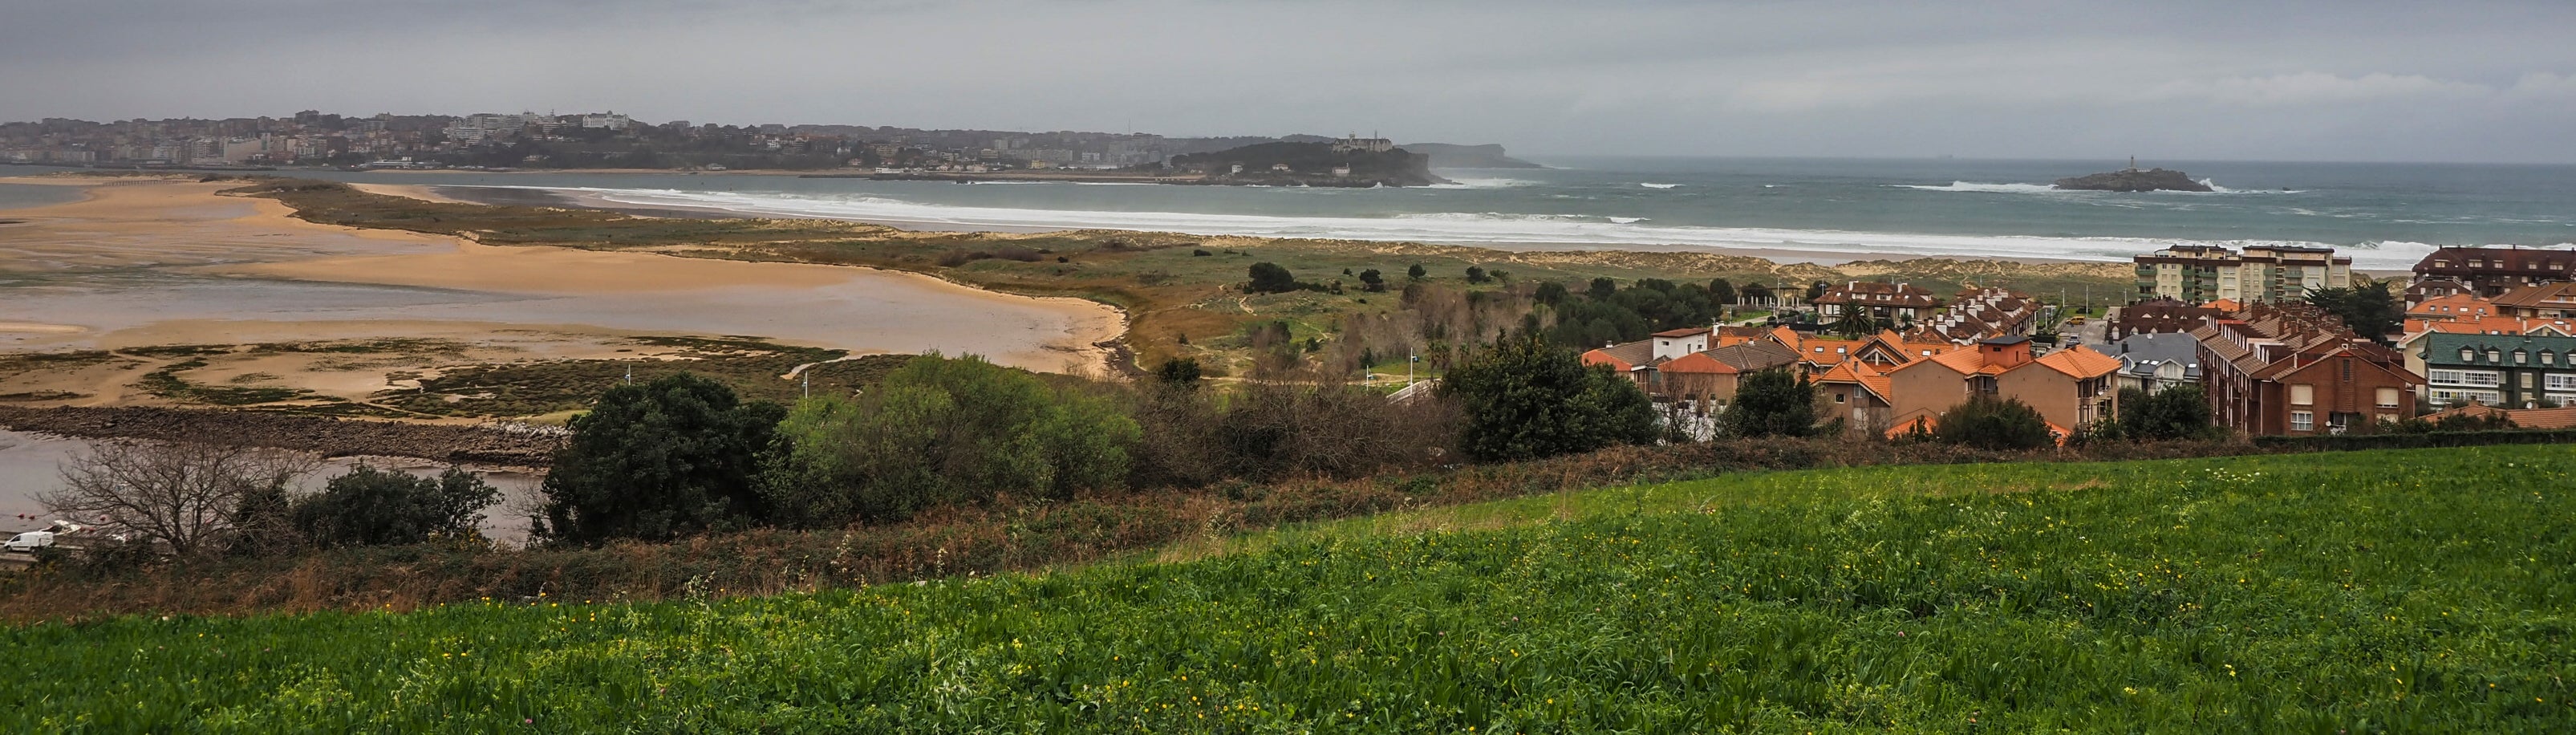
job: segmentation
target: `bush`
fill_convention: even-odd
[[[1801,437],[1814,433],[1816,416],[1815,391],[1809,378],[1803,373],[1784,368],[1755,371],[1742,377],[1733,403],[1723,413],[1723,422],[1727,434],[1738,437],[1753,438],[1776,436]]]
[[[985,502],[1006,495],[1065,500],[1079,491],[1115,488],[1126,479],[1129,449],[1138,437],[1138,425],[1101,398],[1077,390],[1052,388],[1035,375],[994,365],[974,356],[951,359],[933,354],[916,358],[858,399],[818,398],[800,402],[779,426],[782,453],[773,458],[760,483],[779,523],[809,527],[842,525],[854,520],[896,520],[936,505]]]
[[[1994,451],[2034,450],[2055,445],[2055,439],[2045,419],[2034,409],[2016,399],[1978,395],[1942,414],[1931,437],[1936,441]]]
[[[416,544],[438,539],[480,540],[481,511],[498,500],[499,492],[471,473],[452,466],[436,478],[420,477],[397,471],[384,471],[361,463],[346,474],[330,479],[322,492],[296,501],[292,512],[295,528],[307,540],[321,547]]]
[[[1373,269],[1366,269],[1357,275],[1358,280],[1363,284],[1364,290],[1371,292],[1386,292],[1385,280],[1379,270]]]
[[[1202,366],[1196,358],[1172,358],[1161,364],[1156,371],[1156,377],[1159,382],[1166,384],[1194,388],[1202,378]]]
[[[2187,384],[2171,387],[2151,395],[2140,389],[2130,388],[2121,390],[2118,395],[2119,411],[2116,420],[2102,422],[2091,432],[2094,438],[2140,441],[2211,440],[2226,437],[2228,430],[2215,424],[2205,394],[2199,386]]]
[[[1591,451],[1612,445],[1653,443],[1659,435],[1655,411],[1649,399],[1631,382],[1605,368],[1584,366],[1574,352],[1554,347],[1533,333],[1506,337],[1493,348],[1452,370],[1440,386],[1441,394],[1458,401],[1465,418],[1460,443],[1471,458],[1487,461],[1512,461]]]
[[[1480,284],[1485,283],[1491,280],[1484,268],[1477,266],[1468,266],[1465,271],[1465,277],[1467,282],[1473,284]]]
[[[572,438],[557,455],[542,488],[547,500],[535,532],[549,539],[589,544],[620,538],[661,540],[753,522],[762,516],[761,499],[752,486],[759,459],[785,409],[768,401],[744,403],[724,384],[682,372],[641,385],[619,385],[603,394],[593,409],[571,421]]]
[[[1254,293],[1281,293],[1298,290],[1301,286],[1287,269],[1274,263],[1262,262],[1251,265],[1248,270],[1249,278],[1247,290]]]

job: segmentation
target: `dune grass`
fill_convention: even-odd
[[[573,600],[495,601],[414,612],[228,618],[136,617],[12,629],[0,654],[33,675],[0,690],[0,720],[18,731],[1402,732],[1808,732],[1813,731],[2564,732],[2576,726],[2576,581],[2576,450],[2545,445],[2145,462],[1866,468],[1773,473],[1543,497],[1311,525],[1168,554],[1057,572],[766,597],[638,604]]]

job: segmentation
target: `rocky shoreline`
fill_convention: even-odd
[[[546,467],[563,439],[545,432],[508,430],[492,426],[407,423],[244,411],[127,407],[75,407],[35,408],[0,406],[0,429],[91,439],[123,439],[170,440],[216,438],[264,447],[315,452],[327,457],[354,456],[407,457],[434,461],[528,467]]]
[[[2190,178],[2185,172],[2160,168],[2138,169],[2133,167],[2123,170],[2059,179],[2053,183],[2054,188],[2062,190],[2130,192],[2170,191],[2213,192],[2212,186]]]

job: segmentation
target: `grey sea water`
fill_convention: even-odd
[[[1828,260],[1894,256],[2023,257],[2115,261],[2174,243],[2311,243],[2344,247],[2364,269],[2403,269],[2437,246],[2458,244],[2547,246],[2576,242],[2576,166],[2140,161],[2141,165],[2180,169],[2221,189],[2214,193],[2065,192],[2047,187],[2057,178],[2120,168],[2126,161],[2091,161],[1640,158],[1549,158],[1550,169],[1447,170],[1454,187],[1350,189],[1040,183],[961,184],[736,175],[501,173],[316,172],[302,175],[384,183],[524,187],[578,192],[624,204],[707,208],[750,214],[949,224],[963,227],[1126,228],[1218,235],[1317,237],[1524,246],[1751,248]]]

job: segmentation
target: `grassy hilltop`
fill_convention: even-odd
[[[16,731],[545,731],[1695,732],[1750,731],[2566,732],[2576,727],[2576,451],[2544,445],[2145,462],[1864,468],[1742,475],[1379,516],[1171,549],[1156,557],[1063,571],[771,597],[639,604],[577,600],[495,601],[416,612],[231,618],[139,617],[15,628],[0,653],[30,675],[0,691],[0,720]]]

